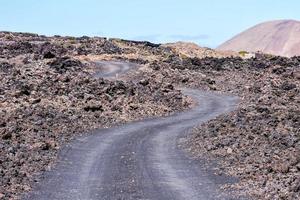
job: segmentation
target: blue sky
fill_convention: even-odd
[[[24,32],[32,32],[47,35],[53,35],[57,34],[61,35],[82,36],[81,35],[115,37],[128,39],[145,40],[149,40],[153,42],[169,42],[181,40],[186,41],[192,41],[203,46],[215,47],[236,34],[255,24],[265,21],[276,19],[291,19],[300,20],[300,0],[189,0],[105,0],[0,0],[0,30]]]

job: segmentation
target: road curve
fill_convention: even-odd
[[[213,175],[211,171],[205,170],[200,161],[189,158],[177,145],[179,139],[185,135],[193,127],[226,112],[232,111],[236,104],[238,98],[190,89],[185,89],[184,93],[194,98],[199,103],[193,109],[163,118],[149,119],[107,129],[96,130],[91,134],[78,138],[63,149],[59,157],[59,161],[54,169],[45,173],[43,179],[30,194],[24,197],[25,200],[62,200],[92,200],[96,199],[107,200],[129,200],[133,199],[156,200],[196,200],[235,199],[218,191],[219,185],[233,181],[227,177]]]

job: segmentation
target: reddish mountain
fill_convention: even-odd
[[[300,21],[290,20],[277,20],[275,21],[271,21],[259,24],[239,34],[228,41],[221,45],[216,49],[221,50],[246,51],[253,52],[260,51],[266,53],[277,55],[286,56],[290,57],[296,55],[300,55]]]

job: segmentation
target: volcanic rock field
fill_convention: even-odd
[[[239,107],[229,114],[225,114],[193,129],[188,136],[179,140],[178,144],[190,157],[217,163],[216,174],[226,174],[240,179],[237,183],[224,186],[224,191],[229,190],[241,196],[245,195],[255,199],[287,199],[294,200],[300,197],[300,57],[289,58],[263,54],[258,54],[255,58],[243,59],[234,54],[219,52],[211,49],[199,50],[195,53],[186,51],[183,44],[164,45],[142,42],[86,36],[78,38],[57,36],[50,37],[26,33],[0,32],[0,195],[0,199],[17,199],[29,191],[42,177],[44,171],[52,170],[61,147],[80,135],[89,134],[94,130],[152,117],[167,116],[193,107],[194,103],[190,97],[184,95],[179,88],[191,88],[239,96]],[[93,77],[95,61],[113,61],[134,63],[139,66],[116,79],[106,79]]]

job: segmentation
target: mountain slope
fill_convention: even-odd
[[[290,56],[300,55],[300,21],[290,20],[277,20],[275,21],[271,21],[259,24],[239,34],[228,41],[224,43],[217,48],[219,50],[248,51],[253,52],[260,51],[271,54],[292,57]]]

